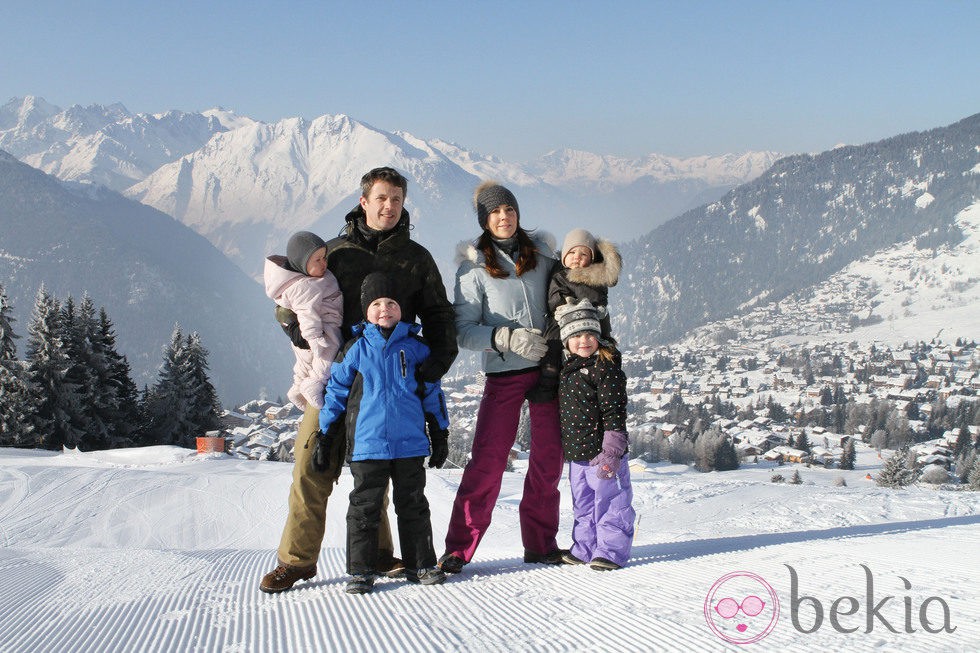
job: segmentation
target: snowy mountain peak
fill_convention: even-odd
[[[643,157],[629,158],[598,154],[572,149],[563,149],[550,152],[533,163],[531,167],[547,182],[559,186],[584,183],[594,187],[613,188],[631,184],[645,176],[663,182],[690,179],[697,179],[712,185],[734,185],[761,175],[781,156],[774,152],[752,152],[714,156],[699,156],[682,159],[656,154],[650,154]]]
[[[23,98],[12,98],[0,108],[0,129],[4,130],[19,127],[30,128],[46,120],[62,110],[58,107],[50,104],[43,99],[35,96],[27,96]]]

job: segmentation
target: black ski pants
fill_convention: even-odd
[[[373,573],[378,553],[378,532],[384,495],[390,479],[392,486],[392,502],[396,512],[401,554],[407,569],[420,569],[434,566],[436,562],[433,544],[429,505],[424,493],[426,478],[423,456],[388,460],[368,460],[351,462],[350,467],[355,485],[350,495],[347,516],[347,546],[348,574]]]

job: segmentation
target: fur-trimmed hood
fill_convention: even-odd
[[[455,263],[458,265],[465,261],[469,261],[476,264],[482,265],[484,262],[484,257],[481,251],[476,247],[478,239],[462,241],[458,243],[456,249]],[[536,230],[529,234],[538,251],[547,257],[553,258],[557,258],[554,252],[556,251],[556,239],[551,233],[541,230]]]
[[[610,241],[599,238],[597,242],[597,253],[596,260],[590,265],[584,268],[572,269],[567,269],[567,275],[570,282],[588,285],[595,287],[613,287],[617,284],[622,267],[621,255],[615,245]]]

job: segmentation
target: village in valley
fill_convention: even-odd
[[[630,448],[635,472],[661,461],[687,464],[707,472],[715,468],[696,453],[696,441],[706,432],[733,445],[740,462],[776,466],[793,463],[832,469],[839,465],[848,440],[864,450],[876,450],[883,459],[906,444],[914,451],[924,478],[954,481],[964,470],[956,470],[956,456],[967,442],[975,449],[980,428],[974,425],[980,388],[980,350],[973,341],[907,343],[895,348],[879,343],[840,342],[794,345],[747,337],[716,344],[693,338],[672,346],[641,348],[623,355],[623,366],[628,375]],[[290,462],[301,412],[291,405],[255,399],[222,415],[225,450],[236,457]],[[445,377],[443,384],[451,415],[451,464],[465,465],[483,385],[478,375]],[[524,419],[512,458],[526,458],[528,427]],[[944,470],[925,473],[929,464]]]

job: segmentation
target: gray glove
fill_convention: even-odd
[[[502,354],[510,351],[530,361],[538,361],[548,352],[547,341],[541,334],[541,330],[537,329],[498,327],[493,334],[493,347]]]

